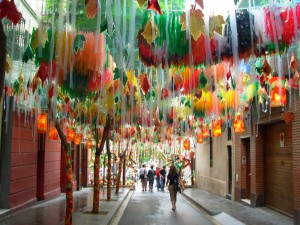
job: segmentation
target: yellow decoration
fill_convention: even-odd
[[[148,0],[136,0],[140,8],[142,8],[147,1]]]
[[[6,60],[5,69],[6,73],[10,73],[12,69],[12,62],[9,55],[10,54],[6,54]]]
[[[247,86],[250,80],[250,75],[248,74],[243,74],[242,82],[244,86]]]
[[[159,37],[160,35],[159,30],[156,24],[154,22],[154,26],[152,23],[151,18],[150,16],[147,22],[143,32],[142,33],[143,37],[144,37],[149,45],[151,45],[158,35]]]
[[[215,32],[222,36],[223,35],[222,33],[222,29],[223,31],[222,25],[226,23],[225,22],[223,18],[223,16],[219,15],[218,16],[214,16],[210,17],[209,26],[209,28],[210,38],[214,36],[214,32]]]
[[[49,130],[49,139],[52,140],[58,140],[58,133],[56,129],[51,122]]]
[[[203,17],[204,15],[200,9],[195,9],[197,10],[191,9],[190,12],[190,28],[190,32],[193,37],[195,41],[200,37],[201,33],[204,34],[204,22]],[[180,23],[182,26],[181,30],[187,30],[187,26],[186,15],[187,14],[183,13],[180,18]]]
[[[37,29],[34,34],[34,38],[32,44],[32,49],[35,50],[38,46],[40,43],[44,49],[45,48],[45,44],[48,40],[48,35],[47,30],[44,30],[43,28],[42,32],[42,36],[40,41],[39,38],[39,30]]]
[[[207,123],[203,123],[202,126],[202,132],[203,138],[208,138],[210,136],[209,131],[209,125]]]

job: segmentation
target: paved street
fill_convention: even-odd
[[[168,190],[163,192],[155,190],[152,192],[143,192],[139,187],[132,195],[118,225],[149,225],[172,225],[180,225],[184,224],[195,225],[206,225],[213,224],[206,218],[205,213],[194,207],[189,203],[180,195],[178,195],[177,204],[177,208],[174,212],[171,208],[171,204]]]

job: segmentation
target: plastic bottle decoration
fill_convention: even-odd
[[[284,84],[284,80],[280,79],[277,77],[273,77],[269,79],[270,86],[274,87],[270,90],[270,95],[271,107],[281,107],[286,105],[286,92]]]
[[[237,133],[244,133],[245,129],[244,127],[244,123],[243,119],[242,119],[240,114],[236,115],[236,116],[234,120],[234,132]]]
[[[202,132],[199,131],[196,133],[197,141],[198,144],[203,143],[203,137]]]
[[[213,136],[218,137],[219,135],[220,137],[222,133],[221,124],[221,120],[212,120],[212,130]]]
[[[183,142],[183,146],[185,150],[190,150],[190,142],[189,138],[186,138]]]
[[[51,124],[49,130],[49,139],[52,140],[58,140],[58,133],[56,129],[53,125],[54,124]]]
[[[89,149],[92,147],[92,140],[88,140],[86,143],[86,148]]]
[[[202,128],[202,132],[203,138],[208,138],[210,136],[209,131],[209,125],[207,123],[203,123]]]
[[[74,144],[77,145],[81,144],[82,136],[82,134],[80,133],[76,133],[78,134],[75,134],[74,140]]]
[[[73,141],[75,136],[75,134],[74,130],[69,128],[68,130],[67,128],[67,136],[66,137],[67,141]]]
[[[46,133],[47,131],[47,113],[42,113],[38,116],[37,121],[37,127],[38,133]]]

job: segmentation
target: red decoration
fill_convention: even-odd
[[[222,132],[221,127],[221,120],[213,120],[212,123],[212,130],[213,136],[221,136]]]
[[[280,14],[282,20],[283,26],[283,32],[284,32],[283,36],[283,40],[285,44],[290,45],[295,35],[294,17],[293,10],[294,9],[288,8],[285,11]]]
[[[38,133],[46,133],[47,129],[47,113],[42,113],[38,116],[37,121],[37,127]]]
[[[2,0],[0,3],[0,20],[1,20],[6,17],[13,22],[14,25],[17,25],[20,20],[21,20],[22,16],[23,15],[19,12],[18,11],[14,2],[14,0],[9,1],[7,0]]]
[[[148,5],[147,9],[150,9],[154,10],[160,14],[162,14],[159,3],[158,4],[158,0],[148,0]]]
[[[38,71],[37,73],[37,77],[39,77],[42,81],[43,83],[49,75],[50,71],[50,64],[45,63],[47,62],[42,61]],[[51,75],[53,79],[55,77],[56,65],[55,61],[52,61],[52,73]]]
[[[147,94],[150,89],[151,86],[150,85],[149,81],[147,77],[147,76],[146,72],[145,74],[138,75],[140,76],[138,77],[141,88],[145,95],[146,94]]]
[[[183,146],[185,150],[190,150],[190,140],[191,139],[187,138],[183,141]]]

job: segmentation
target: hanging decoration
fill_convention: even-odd
[[[273,77],[269,79],[270,87],[270,101],[271,107],[278,107],[285,106],[286,104],[286,90],[284,84],[284,80],[278,77]]]
[[[68,128],[67,131],[66,140],[69,141],[73,141],[75,136],[75,133],[73,128]]]
[[[244,125],[244,121],[241,116],[239,112],[235,117],[234,120],[234,132],[237,133],[244,133],[245,129]]]
[[[58,140],[58,133],[56,129],[51,122],[49,130],[49,139],[52,140]]]
[[[207,123],[203,123],[202,126],[202,132],[203,138],[209,138],[210,137],[209,126]]]
[[[217,137],[221,136],[222,132],[222,127],[221,120],[219,119],[215,120],[212,120],[212,132],[213,136]]]
[[[185,138],[183,142],[183,146],[185,150],[190,150],[190,139],[189,138]]]
[[[202,132],[198,131],[196,134],[197,143],[199,143],[197,144],[203,143],[203,137]]]
[[[38,133],[46,133],[47,131],[47,119],[48,121],[47,113],[41,113],[37,118],[37,129]]]

